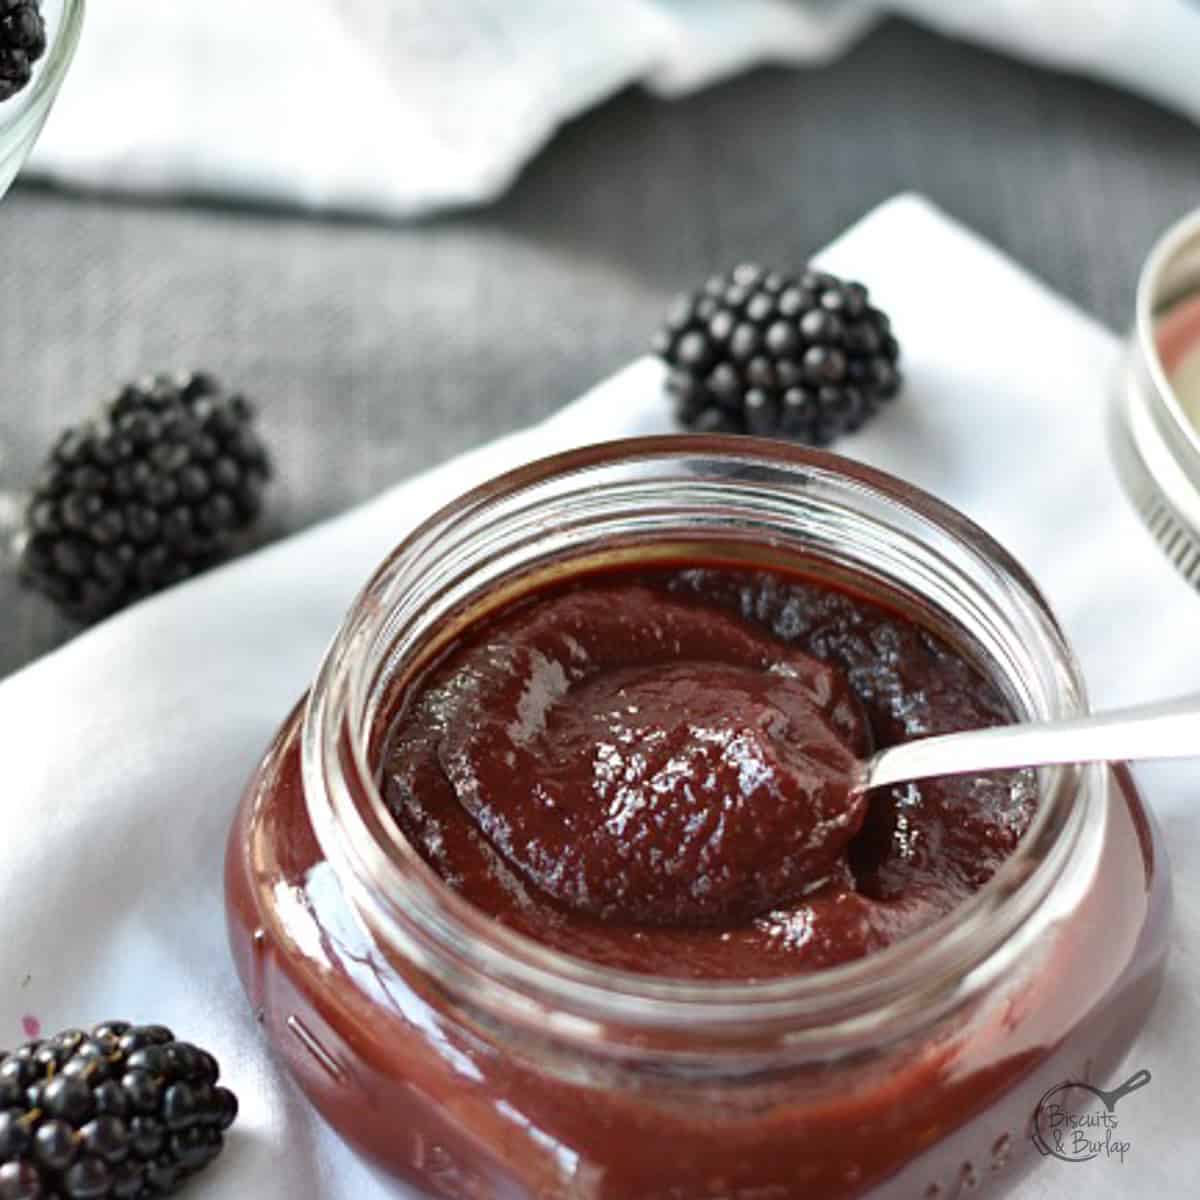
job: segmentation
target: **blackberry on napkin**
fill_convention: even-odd
[[[24,524],[21,570],[24,581],[53,600],[67,614],[83,621],[95,620],[143,596],[196,574],[228,555],[261,512],[263,488],[271,473],[269,457],[254,429],[254,410],[240,393],[228,393],[208,374],[157,375],[123,389],[98,418],[64,432],[54,447],[29,500]]]
[[[137,1200],[171,1194],[184,1179],[209,1164],[223,1149],[223,1134],[236,1118],[238,1104],[232,1092],[217,1085],[219,1066],[211,1054],[176,1038],[163,1026],[107,1022],[89,1031],[66,1030],[48,1039],[31,1041],[0,1057],[0,1200],[49,1200],[52,1196],[84,1200]]]
[[[652,346],[671,368],[667,382],[681,423],[699,433],[742,433],[782,437],[817,445],[827,444],[840,434],[856,430],[899,390],[899,347],[885,313],[870,305],[866,287],[811,269],[794,278],[749,262],[709,279],[701,289],[677,300]]]

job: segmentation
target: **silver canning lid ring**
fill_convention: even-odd
[[[1129,497],[1164,552],[1192,585],[1200,589],[1200,431],[1185,413],[1163,367],[1157,346],[1156,327],[1165,310],[1191,292],[1200,292],[1200,213],[1199,209],[1172,226],[1153,248],[1142,270],[1137,290],[1135,322],[1130,346],[1117,390],[1110,429],[1113,455],[1119,475]]]

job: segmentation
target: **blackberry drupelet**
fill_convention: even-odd
[[[238,1114],[236,1096],[218,1085],[219,1067],[212,1055],[188,1043],[176,1041],[170,1029],[109,1021],[89,1031],[66,1030],[48,1039],[29,1042],[0,1057],[0,1200],[147,1200],[174,1192],[183,1180],[209,1164],[223,1148],[223,1135]]]
[[[708,280],[700,290],[677,299],[652,347],[669,365],[668,385],[681,423],[696,432],[743,433],[787,438],[823,446],[842,433],[856,430],[899,390],[899,347],[884,313],[870,305],[866,287],[809,269],[796,278],[747,263]]]
[[[263,488],[270,475],[269,457],[254,430],[254,411],[242,395],[226,393],[210,375],[158,375],[124,388],[98,417],[63,433],[52,451],[27,505],[20,570],[25,581],[54,600],[65,613],[83,621],[95,620],[143,596],[203,571],[227,555],[261,512]]]
[[[32,78],[32,68],[45,52],[47,44],[45,25],[40,9],[40,0],[0,0],[0,102],[7,100],[25,88]]]

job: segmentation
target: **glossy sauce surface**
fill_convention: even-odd
[[[861,957],[929,924],[987,881],[1023,834],[1037,806],[1033,777],[1022,772],[908,784],[863,798],[849,790],[855,762],[870,751],[911,737],[1008,722],[1014,717],[998,690],[959,653],[913,621],[873,602],[782,574],[699,569],[608,572],[530,598],[472,631],[407,692],[392,728],[382,770],[385,799],[407,837],[446,882],[496,919],[561,950],[613,967],[671,976],[753,979],[806,971]]]

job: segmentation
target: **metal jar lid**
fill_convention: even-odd
[[[1158,345],[1158,329],[1163,316],[1188,295],[1200,295],[1200,211],[1195,211],[1169,229],[1152,250],[1142,270],[1136,295],[1136,316],[1129,350],[1116,394],[1110,430],[1113,456],[1122,482],[1133,503],[1166,554],[1192,585],[1200,589],[1200,430],[1184,408],[1164,368]]]

